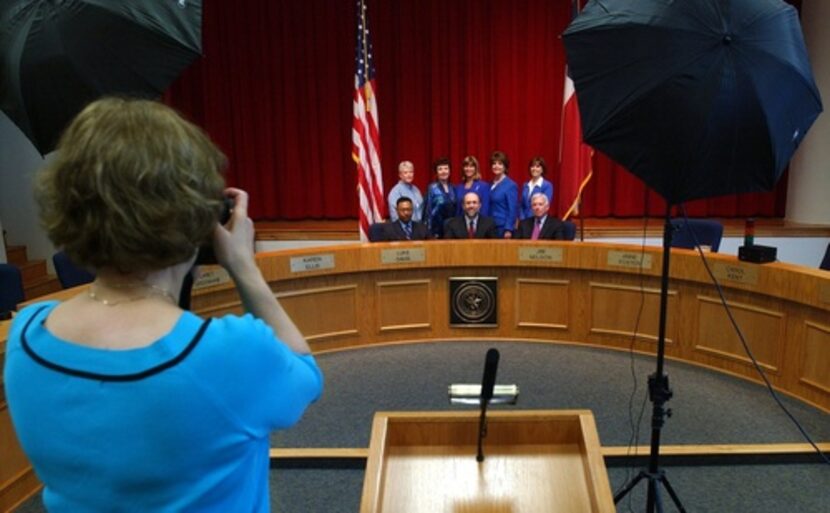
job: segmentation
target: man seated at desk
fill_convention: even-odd
[[[422,223],[413,221],[413,201],[409,198],[404,196],[397,199],[396,206],[397,219],[384,224],[383,227],[383,241],[424,240],[430,237],[427,227]]]
[[[469,192],[464,195],[463,204],[464,215],[451,218],[445,222],[444,235],[444,239],[483,238],[488,239],[497,238],[497,229],[495,223],[492,218],[486,216],[480,215],[481,204],[479,196],[474,192]]]
[[[558,219],[548,215],[550,205],[546,195],[540,192],[533,195],[531,199],[531,208],[533,216],[520,221],[517,232],[518,239],[523,239],[542,240],[546,239],[551,240],[565,240],[564,223]]]

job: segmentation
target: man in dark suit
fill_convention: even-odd
[[[411,199],[405,196],[398,199],[396,205],[397,220],[388,222],[383,225],[383,241],[424,240],[430,237],[426,225],[412,220],[413,214],[413,203]]]
[[[492,218],[485,216],[479,214],[481,207],[481,203],[478,195],[474,192],[469,192],[464,195],[463,204],[464,215],[460,216],[454,217],[446,221],[444,229],[444,239],[483,238],[498,238],[498,233],[496,225]]]
[[[542,193],[535,193],[531,199],[531,208],[533,216],[522,220],[519,224],[517,232],[518,238],[523,239],[541,240],[545,239],[552,240],[565,240],[564,224],[558,219],[548,215],[549,209],[549,201],[546,195]]]

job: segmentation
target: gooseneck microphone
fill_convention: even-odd
[[[493,397],[500,354],[497,349],[492,348],[487,351],[482,381],[480,401],[481,409],[479,426],[478,446],[476,460],[481,463],[484,459],[483,450],[483,439],[487,434],[486,412],[488,404]]]

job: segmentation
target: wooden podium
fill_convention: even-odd
[[[589,410],[540,410],[536,411],[488,411],[488,434],[484,441],[485,460],[480,464],[476,460],[479,411],[451,412],[377,412],[374,419],[360,513],[378,512],[437,513],[505,513],[534,512],[557,513],[615,513],[615,508],[593,416]]]

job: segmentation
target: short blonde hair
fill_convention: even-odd
[[[399,173],[405,170],[413,170],[414,172],[414,165],[411,161],[405,160],[399,163],[398,167],[398,171]]]
[[[223,171],[227,159],[202,130],[180,117],[173,109],[154,101],[123,98],[105,98],[91,103],[71,122],[60,139],[56,157],[40,174],[35,185],[35,193],[40,209],[41,224],[54,244],[65,251],[73,261],[86,267],[115,269],[122,273],[143,272],[159,269],[188,260],[211,236],[222,209]]]

